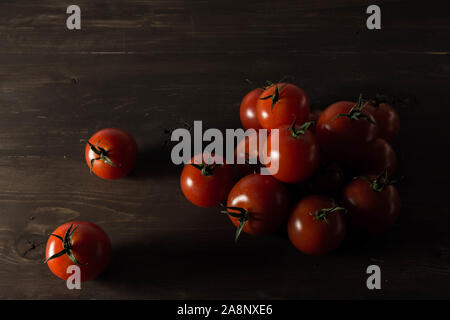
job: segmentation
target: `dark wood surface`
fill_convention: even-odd
[[[30,1],[0,2],[0,299],[73,299],[301,298],[450,298],[450,252],[448,190],[448,144],[450,60],[450,23],[444,2],[377,1],[382,10],[382,30],[370,31],[365,27],[367,2],[354,0],[294,1],[153,1],[147,0],[99,1],[77,0],[82,12],[82,31],[68,31],[65,26],[67,3],[54,0]],[[392,231],[377,239],[347,242],[337,251],[324,257],[309,257],[298,252],[282,234],[257,238],[243,235],[237,247],[232,241],[234,226],[216,209],[199,209],[185,200],[179,186],[180,167],[171,165],[166,131],[202,119],[205,127],[235,128],[240,126],[238,111],[240,100],[249,88],[244,79],[248,78],[258,83],[268,79],[278,79],[285,75],[293,75],[296,81],[309,95],[315,107],[322,108],[337,100],[354,98],[361,92],[370,95],[379,92],[393,96],[402,120],[400,139],[395,143],[405,180],[399,188],[403,203],[401,218]],[[75,219],[87,220],[98,224],[111,236],[114,258],[107,272],[97,280],[83,284],[82,290],[67,290],[64,282],[56,278],[42,262],[47,234],[60,224]],[[138,168],[126,179],[110,182],[91,176],[84,160],[84,146],[79,142],[103,127],[119,126],[134,135],[140,148]],[[366,267],[371,264],[379,264],[382,271],[382,290],[370,291],[366,288]]]

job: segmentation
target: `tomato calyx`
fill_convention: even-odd
[[[336,211],[340,211],[342,210],[345,214],[347,211],[347,209],[342,207],[336,206],[334,207],[328,208],[324,208],[320,209],[313,213],[309,213],[313,218],[314,220],[322,222],[328,223],[328,216],[332,213]]]
[[[69,228],[67,230],[65,234],[64,238],[58,235],[54,234],[50,234],[50,236],[53,236],[57,238],[62,241],[63,246],[63,250],[62,250],[45,260],[44,263],[46,263],[49,261],[61,256],[65,254],[67,254],[69,257],[75,264],[80,265],[85,265],[77,260],[72,251],[72,237],[75,231],[77,230],[78,226],[72,229],[73,225],[72,223]]]
[[[117,166],[108,156],[108,151],[107,151],[103,148],[99,146],[98,147],[99,140],[94,146],[91,142],[87,141],[91,149],[98,157],[91,159],[90,172],[92,174],[93,166],[96,160],[101,160],[110,165],[116,168],[117,168]]]
[[[301,135],[305,134],[306,130],[312,125],[314,124],[312,121],[306,122],[300,126],[301,127],[296,128],[296,117],[294,114],[294,120],[291,126],[287,130],[293,138],[294,138],[298,139]]]
[[[398,183],[398,180],[393,180],[389,179],[388,174],[388,172],[387,167],[382,173],[375,178],[371,179],[367,177],[360,177],[358,178],[368,182],[372,190],[376,192],[380,192],[384,190],[387,187],[394,184]]]
[[[197,164],[193,163],[189,165],[191,165],[201,171],[202,175],[204,176],[208,176],[213,175],[214,171],[218,165],[219,164],[212,164],[212,165],[204,163],[201,164]]]
[[[345,117],[349,118],[351,120],[365,120],[369,122],[374,125],[376,125],[376,123],[371,119],[369,115],[362,113],[363,108],[369,103],[368,101],[364,102],[361,94],[360,93],[357,103],[352,107],[348,113],[341,113],[336,116],[333,120],[334,121],[338,119],[338,118]]]
[[[285,83],[279,88],[278,89],[278,84],[275,84],[275,90],[274,94],[270,95],[269,95],[258,99],[263,100],[272,99],[271,110],[272,113],[273,109],[273,108],[275,104],[279,101],[281,92],[287,84]],[[271,83],[269,87],[274,86]]]
[[[226,210],[220,212],[235,218],[238,218],[239,222],[239,225],[236,231],[234,240],[236,244],[242,230],[246,223],[250,218],[250,214],[249,214],[248,210],[241,207],[224,207]],[[229,210],[239,211],[237,212],[230,212]]]

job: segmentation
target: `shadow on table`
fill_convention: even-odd
[[[176,175],[180,173],[180,168],[172,163],[170,155],[171,151],[169,147],[162,145],[154,145],[143,147],[139,152],[136,168],[132,171],[128,177],[129,179],[142,180],[146,180],[150,178],[167,176]]]
[[[150,243],[139,242],[115,248],[110,266],[96,281],[115,291],[120,291],[123,296],[129,298],[187,298],[189,295],[207,297],[210,290],[213,297],[226,296],[226,292],[217,292],[215,285],[221,288],[228,288],[237,292],[242,291],[248,291],[249,287],[262,285],[257,283],[258,275],[265,275],[264,282],[279,281],[279,273],[284,264],[285,250],[280,250],[279,241],[274,244],[266,246],[264,250],[258,249],[253,245],[234,246],[231,235],[230,244],[213,243],[206,245],[199,246],[191,241],[183,241],[167,240]]]

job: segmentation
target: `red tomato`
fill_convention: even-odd
[[[278,83],[270,86],[260,94],[256,107],[258,120],[261,126],[266,129],[272,129],[291,124],[292,122],[293,115],[295,115],[298,124],[300,125],[307,121],[310,110],[310,106],[309,99],[303,90],[297,86],[287,83]]]
[[[316,128],[316,134],[318,142],[322,152],[326,158],[347,164],[354,164],[362,158],[367,152],[370,145],[378,136],[377,128],[373,118],[363,107],[361,96],[357,103],[346,101],[336,102],[325,109],[319,118]]]
[[[389,142],[391,142],[397,137],[399,130],[400,126],[400,122],[399,117],[397,113],[393,107],[386,103],[381,99],[377,98],[367,105],[367,110],[374,118],[377,124],[379,132],[379,136]]]
[[[210,164],[205,164],[202,153],[193,157],[190,164],[185,165],[181,174],[180,182],[182,191],[186,198],[192,203],[201,207],[211,207],[219,205],[222,202],[226,201],[227,195],[233,184],[233,168],[227,164],[218,164],[214,163]],[[220,162],[224,162],[222,158]]]
[[[256,107],[257,101],[260,95],[264,90],[261,88],[256,88],[245,95],[241,103],[240,108],[240,116],[241,122],[244,128],[248,129],[252,128],[256,130],[262,128],[259,123],[256,112]]]
[[[356,167],[356,175],[377,175],[381,173],[386,169],[388,170],[388,176],[392,177],[397,167],[397,161],[396,154],[393,148],[383,139],[379,138],[372,143],[368,152],[366,156],[360,161]]]
[[[324,254],[337,248],[342,242],[346,233],[346,226],[344,214],[345,209],[341,207],[337,207],[335,202],[329,197],[317,195],[311,195],[301,200],[295,207],[288,221],[287,228],[289,238],[295,247],[304,253],[314,255]]]
[[[63,224],[53,231],[48,240],[46,248],[46,262],[52,272],[61,279],[66,280],[71,274],[67,273],[67,268],[72,265],[78,265],[80,268],[81,281],[85,281],[90,280],[96,277],[105,270],[110,260],[111,252],[111,243],[106,233],[98,226],[92,223],[84,221],[74,221]]]
[[[228,195],[227,208],[227,212],[234,225],[238,228],[236,234],[235,240],[237,240],[241,230],[252,235],[260,235],[272,233],[278,229],[286,219],[290,209],[289,196],[287,189],[279,182],[271,176],[255,174],[250,174],[237,182]]]
[[[359,178],[352,181],[344,188],[342,198],[342,203],[344,207],[348,209],[350,223],[358,230],[363,233],[374,234],[385,232],[393,225],[399,216],[401,203],[399,195],[396,188],[388,181],[386,177],[384,179],[380,176],[376,178],[372,177],[367,182],[366,178]]]
[[[85,153],[86,163],[93,173],[104,179],[118,179],[123,177],[133,170],[136,164],[138,152],[137,144],[132,136],[123,130],[114,128],[108,128],[99,131],[90,138],[85,149]]]
[[[278,180],[287,183],[297,183],[305,180],[312,176],[318,166],[319,160],[319,149],[315,138],[312,132],[308,128],[311,123],[306,123],[301,126],[295,126],[295,121],[292,126],[284,126],[279,129],[279,139],[278,148],[272,144],[271,138],[273,133],[270,134],[264,147],[267,152],[263,152],[263,157],[269,172]]]
[[[344,183],[344,175],[343,171],[338,164],[334,163],[328,164],[319,164],[319,167],[315,174],[306,182],[308,192],[311,194],[323,194],[332,195],[336,194],[340,190]]]
[[[260,144],[264,146],[264,141],[260,140],[264,137],[261,137],[258,132],[252,132],[239,142],[235,150],[235,167],[237,172],[237,176],[239,179],[256,171],[258,171],[261,166],[259,159],[259,148]],[[266,137],[263,138],[266,139]]]

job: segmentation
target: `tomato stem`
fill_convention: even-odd
[[[236,244],[241,233],[243,228],[247,222],[250,218],[250,214],[249,214],[248,210],[245,209],[241,207],[224,207],[226,210],[220,212],[235,218],[238,218],[239,224],[236,230],[236,231],[234,240]],[[239,211],[239,213],[233,212],[228,211],[231,210]]]
[[[304,134],[309,127],[314,124],[312,121],[306,122],[297,128],[296,127],[296,118],[295,114],[293,114],[294,120],[290,128],[287,129],[291,136],[295,138],[299,138],[302,134]]]
[[[388,170],[386,167],[385,170],[381,173],[374,179],[371,179],[367,177],[360,177],[358,178],[368,182],[373,191],[378,192],[380,192],[384,190],[387,186],[395,184],[399,182],[399,180],[393,180],[389,179],[388,174]]]
[[[273,109],[273,108],[278,101],[279,101],[281,92],[287,84],[285,83],[279,88],[278,89],[278,84],[275,85],[275,90],[274,94],[259,98],[261,100],[266,100],[270,98],[272,99],[271,110],[272,113]],[[274,84],[272,84],[268,87],[270,87]],[[271,83],[270,81],[269,83]]]
[[[98,147],[99,140],[94,146],[91,142],[87,141],[88,144],[93,152],[99,156],[90,160],[90,171],[91,175],[95,161],[100,160],[101,160],[110,165],[116,168],[117,168],[117,166],[108,156],[108,151],[107,151],[103,148],[99,146]]]
[[[50,234],[50,236],[52,236],[56,237],[60,240],[61,240],[63,245],[63,249],[57,253],[53,255],[44,261],[45,264],[49,261],[61,256],[65,254],[67,254],[69,257],[75,264],[80,265],[86,265],[84,264],[79,262],[74,255],[72,251],[73,247],[72,246],[72,237],[75,231],[76,231],[78,227],[77,225],[74,229],[72,223],[69,228],[67,230],[64,236],[64,238],[58,235],[54,234]]]
[[[346,117],[350,119],[351,120],[365,120],[369,122],[374,125],[376,125],[376,124],[369,115],[362,113],[363,108],[366,107],[369,102],[367,101],[363,103],[362,93],[361,95],[360,93],[357,103],[352,107],[348,113],[341,113],[336,116],[333,120],[334,121],[341,117]]]
[[[343,210],[345,214],[347,211],[347,209],[342,207],[336,206],[335,207],[327,208],[323,208],[313,213],[310,213],[311,216],[313,216],[314,220],[321,221],[328,223],[328,216],[332,213],[336,211],[340,211]]]

